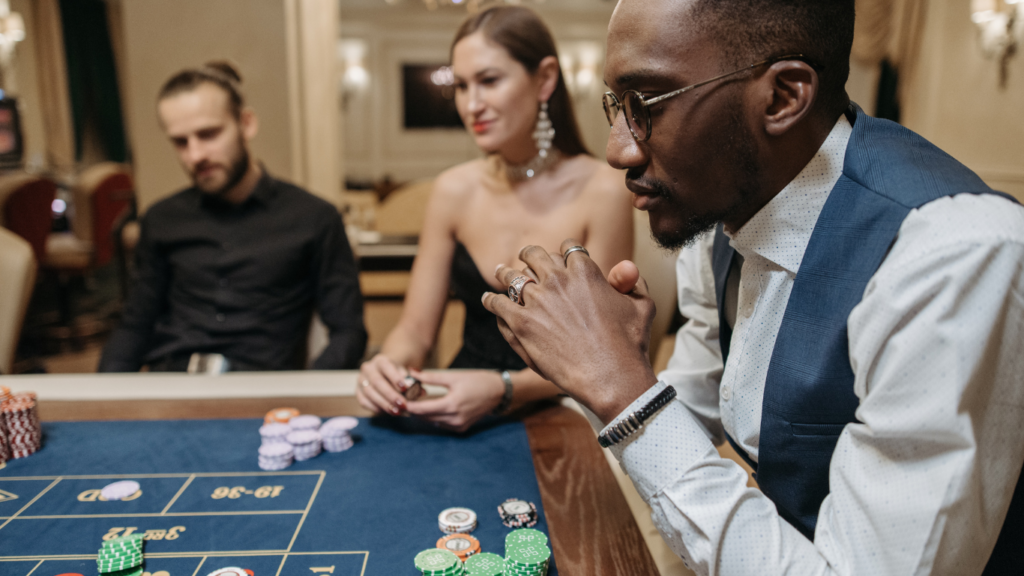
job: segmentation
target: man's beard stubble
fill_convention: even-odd
[[[735,107],[727,122],[717,134],[716,142],[709,142],[706,146],[712,146],[731,157],[733,163],[732,172],[735,176],[737,200],[726,207],[701,213],[692,212],[686,215],[682,225],[672,230],[656,231],[652,225],[652,237],[662,249],[673,252],[692,245],[700,238],[732,215],[757,193],[760,171],[757,164],[752,134],[739,115],[739,108]],[[637,180],[645,187],[654,191],[664,202],[666,210],[681,213],[685,210],[679,203],[672,190],[665,182],[643,176],[644,166],[627,169],[626,180]]]
[[[234,162],[229,166],[228,177],[224,185],[214,190],[206,190],[201,187],[195,174],[202,170],[202,166],[197,167],[193,174],[193,185],[205,193],[214,196],[220,197],[224,195],[238,184],[244,178],[249,166],[250,160],[250,156],[244,141],[240,136],[237,146],[240,153]]]

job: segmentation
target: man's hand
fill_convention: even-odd
[[[530,275],[537,281],[523,286],[523,306],[499,295],[486,293],[482,299],[484,306],[498,317],[499,329],[512,346],[530,367],[594,412],[603,422],[608,422],[657,381],[647,355],[655,307],[635,265],[627,260],[615,266],[606,280],[597,265],[584,252],[570,253],[566,265],[560,255],[552,255],[538,246],[528,246],[520,252],[520,259],[527,264]],[[507,286],[518,276],[528,274],[500,265],[494,275]],[[570,239],[562,242],[561,251],[580,244]]]

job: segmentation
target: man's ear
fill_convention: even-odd
[[[780,136],[784,134],[809,115],[819,92],[819,78],[817,72],[807,63],[797,60],[786,60],[772,64],[761,79],[760,87],[764,88],[764,124],[766,132],[772,136]]]
[[[258,118],[253,109],[246,107],[240,111],[239,120],[242,134],[246,140],[251,140],[257,135],[259,126]]]
[[[554,56],[547,56],[541,60],[535,73],[535,77],[540,82],[540,87],[538,97],[538,102],[547,102],[550,98],[557,86],[558,79],[561,72],[557,58]]]

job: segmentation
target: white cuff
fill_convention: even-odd
[[[666,486],[675,481],[700,460],[707,456],[709,450],[714,454],[715,448],[701,427],[678,398],[671,401],[648,420],[640,431],[610,448],[626,473],[633,481],[638,491],[646,502]],[[610,426],[633,411],[639,410],[668,385],[660,380],[618,415],[601,433],[606,433]]]

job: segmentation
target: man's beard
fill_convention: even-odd
[[[707,144],[719,150],[721,154],[728,155],[733,161],[732,171],[735,176],[734,184],[738,193],[737,199],[733,204],[703,213],[691,213],[686,215],[683,223],[675,229],[657,231],[652,225],[652,236],[659,246],[665,250],[675,252],[682,248],[691,246],[701,237],[715,228],[717,224],[735,213],[753,196],[758,188],[759,172],[752,135],[741,119],[737,107],[719,133],[721,137]],[[680,206],[670,187],[663,181],[642,177],[642,166],[627,170],[626,180],[638,180],[647,188],[654,191],[664,202],[665,210],[680,214],[686,210]]]
[[[240,154],[229,167],[228,174],[228,178],[222,186],[214,190],[208,190],[199,185],[198,179],[194,174],[202,170],[203,166],[197,167],[193,174],[193,185],[205,193],[214,196],[222,196],[235,187],[245,176],[249,166],[250,158],[248,151],[245,146],[244,140],[239,137],[238,147]]]

